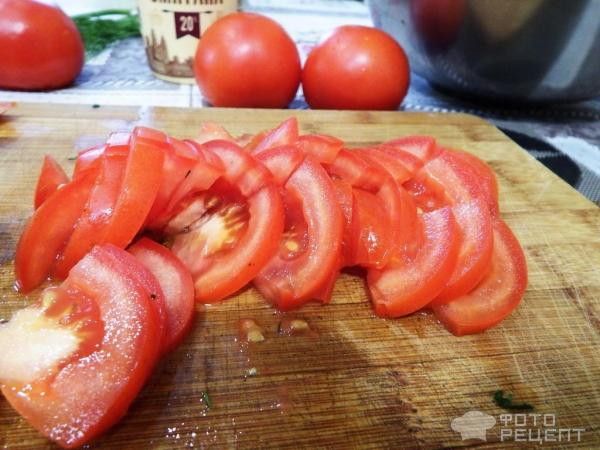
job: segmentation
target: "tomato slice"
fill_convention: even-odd
[[[304,152],[305,154],[310,155],[318,161],[322,163],[330,164],[334,162],[337,155],[344,145],[344,142],[332,136],[324,135],[314,135],[305,135],[299,136],[294,145]]]
[[[456,205],[452,209],[461,233],[461,240],[459,252],[455,268],[445,288],[429,306],[437,306],[468,293],[478,284],[485,275],[491,262],[493,245],[492,218],[491,213],[483,202],[479,199]]]
[[[225,140],[235,142],[235,140],[227,130],[222,126],[213,122],[205,122],[201,124],[199,134],[194,140],[200,144],[214,140]]]
[[[281,145],[283,146],[273,147],[263,151],[256,155],[254,155],[256,159],[265,165],[271,173],[277,185],[284,185],[293,172],[301,164],[305,157],[304,152],[296,147],[287,145]]]
[[[449,206],[420,216],[423,228],[423,242],[414,258],[406,257],[382,270],[370,269],[367,275],[368,287],[377,315],[385,317],[398,317],[410,314],[424,307],[444,289],[454,269],[459,248],[460,237],[458,228],[452,212]]]
[[[423,161],[419,158],[413,154],[395,147],[384,145],[386,144],[376,145],[377,150],[386,154],[394,158],[400,163],[413,175],[424,165]]]
[[[391,248],[391,233],[389,221],[385,220],[387,213],[385,206],[375,194],[355,187],[352,191],[353,199],[351,226],[351,253],[345,265],[354,265],[382,267],[389,261]]]
[[[460,150],[447,150],[452,152],[455,158],[462,160],[471,166],[477,173],[481,182],[480,187],[483,192],[482,196],[488,200],[488,206],[494,216],[499,216],[499,191],[496,176],[493,170],[483,161],[474,155],[470,153]]]
[[[511,313],[519,304],[524,294],[527,284],[527,274],[526,259],[518,241],[510,229],[500,218],[494,222],[493,254],[490,270],[484,278],[474,290],[446,304],[433,308],[434,314],[450,332],[457,336],[479,333],[497,324]]]
[[[190,273],[180,260],[167,248],[147,238],[142,238],[127,250],[151,271],[158,281],[165,297],[166,309],[166,332],[162,345],[163,354],[170,352],[180,343],[190,330],[194,313],[194,284]]]
[[[45,280],[55,262],[57,256],[64,246],[73,231],[73,227],[83,211],[98,172],[97,167],[93,167],[85,171],[51,195],[34,213],[24,230],[17,245],[15,260],[15,273],[18,287],[21,292],[26,293],[32,290]]]
[[[166,229],[174,252],[191,272],[194,279],[196,301],[207,303],[216,302],[237,291],[254,278],[277,250],[284,226],[284,210],[278,190],[269,171],[249,154],[235,144],[227,141],[211,141],[199,147],[208,156],[218,157],[222,162],[226,172],[209,190],[187,197],[184,208],[171,220]]]
[[[69,178],[61,167],[51,155],[45,155],[41,171],[36,187],[34,198],[34,208],[36,209],[52,194],[63,185],[69,182]]]
[[[65,279],[70,269],[82,258],[87,254],[98,241],[110,221],[121,187],[122,180],[126,169],[127,155],[108,151],[100,156],[100,171],[95,181],[82,214],[75,224],[73,231],[66,245],[57,258],[52,274],[59,279]]]
[[[385,266],[396,251],[397,243],[401,241],[401,205],[402,201],[399,195],[397,184],[387,171],[376,165],[370,164],[357,153],[342,149],[333,164],[325,166],[330,175],[344,180],[352,185],[354,191],[360,189],[374,194],[368,201],[362,193],[359,200],[354,196],[352,211],[351,241],[345,245],[348,254],[353,257],[343,262],[347,266],[357,265],[381,268]],[[364,200],[361,204],[362,212],[354,201]],[[379,206],[369,205],[370,202],[379,203]],[[370,219],[371,223],[367,225],[366,221]],[[378,217],[375,215],[384,213]]]
[[[412,172],[395,156],[376,147],[371,147],[367,148],[356,148],[351,150],[356,153],[357,153],[370,164],[381,168],[389,173],[399,185],[401,185],[412,177]]]
[[[110,153],[119,153],[125,155],[129,153],[130,133],[120,132],[112,132],[109,136],[105,144],[103,145],[95,146],[79,152],[77,156],[73,173],[73,177],[90,166],[94,161],[98,160],[105,151],[107,147],[110,147]]]
[[[495,195],[492,190],[485,188],[486,181],[472,165],[466,162],[464,157],[452,151],[440,150],[440,154],[428,162],[423,167],[415,176],[403,185],[415,196],[417,202],[422,209],[428,211],[436,209],[445,205],[452,205],[470,201],[477,198],[483,199],[492,213],[497,216],[498,206],[497,192]]]
[[[353,197],[352,193],[353,189],[351,184],[346,181],[339,178],[334,178],[332,179],[336,201],[340,208],[344,219],[342,245],[341,259],[339,263],[340,267],[344,266],[344,261],[351,261],[353,257],[352,253],[353,249],[351,244],[353,241],[352,223],[353,211]]]
[[[264,131],[258,134],[246,145],[245,149],[254,154],[257,154],[266,149],[282,145],[293,145],[298,139],[299,135],[297,118],[291,117],[283,122],[273,129]]]
[[[145,222],[158,193],[162,177],[162,170],[164,159],[164,153],[163,149],[153,144],[150,140],[142,139],[132,134],[126,168],[124,173],[120,191],[113,210],[110,220],[99,238],[97,243],[111,243],[120,248],[125,248],[132,240]]]
[[[125,252],[116,248],[112,254],[103,247],[97,247],[75,266],[62,286],[44,291],[40,303],[15,313],[11,321],[0,327],[0,380],[3,394],[13,407],[43,434],[63,447],[70,448],[81,446],[106,430],[122,417],[148,377],[155,364],[159,346],[156,313],[150,304],[146,294],[137,282],[126,276],[127,264],[114,255]]]
[[[332,274],[337,274],[340,259],[343,228],[343,219],[341,211],[337,204],[333,185],[328,175],[318,162],[308,155],[291,175],[284,186],[283,194],[285,206],[285,231],[282,239],[278,241],[279,251],[266,265],[254,280],[254,284],[266,299],[282,311],[296,308],[313,299],[328,301],[332,287]]]
[[[424,162],[429,160],[436,156],[437,152],[437,146],[436,141],[433,137],[427,136],[407,136],[391,140],[384,143],[384,145],[405,151],[412,154]]]

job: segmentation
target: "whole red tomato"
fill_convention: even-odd
[[[195,57],[194,68],[196,79],[204,97],[214,106],[279,108],[287,106],[295,96],[300,82],[301,70],[299,54],[293,41],[281,26],[269,18],[254,13],[235,13],[226,16],[214,23],[201,37]]]
[[[302,83],[306,101],[312,108],[323,109],[392,110],[399,106],[406,94],[409,83],[409,67],[407,58],[403,50],[395,40],[383,31],[365,26],[343,26],[336,29],[309,54],[302,73]]]
[[[59,88],[71,84],[80,72],[84,61],[84,46],[80,35],[73,21],[59,9],[33,0],[0,0],[0,87],[8,89],[31,90],[41,90]]]

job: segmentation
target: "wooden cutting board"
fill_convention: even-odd
[[[28,302],[14,292],[12,259],[21,228],[32,211],[32,196],[43,154],[49,153],[70,170],[77,150],[102,142],[110,131],[131,129],[136,124],[152,125],[178,137],[192,137],[202,121],[210,120],[225,124],[233,134],[252,133],[273,126],[290,115],[298,116],[302,131],[337,135],[353,146],[374,143],[408,134],[430,134],[444,145],[466,149],[487,161],[498,174],[502,214],[525,248],[529,269],[529,286],[520,308],[500,325],[481,335],[455,338],[426,313],[398,320],[384,320],[374,317],[360,276],[344,275],[338,280],[331,305],[312,305],[284,316],[271,308],[250,287],[223,303],[197,312],[195,327],[182,346],[163,361],[124,419],[89,448],[434,448],[442,446],[501,446],[523,447],[528,439],[540,436],[548,447],[579,445],[589,449],[600,444],[600,210],[542,166],[489,123],[469,115],[439,114],[202,109],[132,108],[37,105],[19,105],[0,120],[0,318],[9,318],[12,311]],[[0,399],[0,447],[5,448],[54,448]],[[492,395],[499,388],[534,406],[535,416],[515,416],[493,404]],[[486,431],[485,420],[474,424],[486,441],[474,438],[461,440],[461,421],[450,423],[471,410],[492,416],[496,424]],[[266,331],[266,341],[246,348],[237,343],[239,319],[254,318]],[[304,318],[313,331],[299,336],[279,335],[278,324],[286,318]]]

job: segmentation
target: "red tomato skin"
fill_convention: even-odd
[[[427,136],[412,135],[391,140],[386,142],[382,145],[413,154],[424,163],[435,157],[439,153],[436,141],[433,137]]]
[[[105,334],[99,347],[93,354],[63,367],[55,378],[43,385],[46,396],[20,394],[21,386],[6,385],[2,387],[3,394],[15,409],[43,434],[66,449],[79,447],[103,433],[125,415],[129,406],[143,386],[156,362],[160,345],[157,329],[158,318],[140,284],[125,275],[128,267],[115,255],[126,252],[112,247],[112,254],[104,247],[97,247],[72,269],[69,278],[60,286],[73,295],[84,295],[94,300],[98,305],[104,325]]]
[[[312,300],[328,301],[333,286],[332,277],[339,269],[344,221],[336,199],[331,179],[316,160],[308,156],[287,181],[285,188],[290,196],[299,200],[307,229],[305,251],[290,259],[284,258],[280,251],[269,261],[254,280],[254,285],[268,301],[282,311],[294,309]],[[299,210],[292,213],[298,214]]]
[[[93,248],[102,232],[109,222],[120,191],[122,178],[125,171],[127,160],[127,155],[115,154],[108,154],[104,152],[99,161],[100,169],[91,191],[84,210],[74,226],[73,231],[65,246],[61,251],[51,274],[58,279],[65,279],[70,269]]]
[[[450,208],[446,207],[421,216],[424,232],[424,242],[414,258],[406,258],[393,266],[389,266],[382,270],[370,270],[367,277],[369,292],[374,305],[376,314],[383,317],[401,317],[412,313],[424,307],[442,291],[454,270],[459,247],[459,232],[454,217]]]
[[[296,140],[295,145],[302,150],[305,154],[310,155],[320,162],[320,163],[329,164],[333,163],[339,152],[344,146],[344,142],[332,136],[324,135],[302,135]]]
[[[127,250],[141,261],[153,274],[159,282],[165,297],[166,311],[166,319],[165,324],[166,331],[162,346],[162,353],[167,354],[178,346],[191,329],[195,309],[194,294],[194,284],[190,273],[180,260],[167,248],[147,238],[142,238]]]
[[[254,13],[241,12],[228,15],[215,22],[203,35],[199,42],[194,61],[194,73],[203,96],[214,106],[231,107],[283,108],[292,101],[296,94],[300,81],[301,73],[300,58],[295,44],[282,27],[271,19]]]
[[[274,147],[264,150],[254,156],[259,161],[267,167],[273,176],[276,184],[280,186],[284,185],[291,175],[302,162],[306,155],[296,147],[288,145],[281,145],[283,146]]]
[[[0,87],[5,89],[28,90],[37,90],[54,89],[66,86],[73,82],[82,69],[84,60],[84,46],[80,35],[73,21],[59,9],[34,0],[0,0],[0,73]]]
[[[17,246],[15,258],[15,276],[20,292],[27,293],[43,282],[50,273],[57,256],[64,246],[72,233],[74,225],[81,215],[98,172],[95,167],[91,167],[47,199],[35,212],[22,233]]]
[[[451,277],[443,291],[430,303],[430,307],[446,303],[471,291],[482,280],[490,266],[493,250],[493,219],[487,205],[480,200],[473,201],[456,205],[452,209],[458,225],[461,231],[462,238],[456,265]]]
[[[61,167],[51,155],[45,155],[43,164],[40,175],[38,179],[34,196],[34,206],[36,210],[44,201],[57,190],[60,186],[69,182],[69,178]]]
[[[330,35],[313,49],[308,56],[302,72],[302,86],[307,103],[313,108],[320,109],[396,110],[408,91],[410,71],[407,58],[402,48],[392,37],[378,29],[362,26],[349,25],[339,27]]]
[[[451,333],[457,336],[480,333],[496,325],[511,313],[519,304],[526,290],[528,277],[526,259],[520,244],[510,228],[499,218],[494,223],[494,247],[491,266],[487,274],[479,284],[469,293],[457,298],[446,304],[432,308],[434,314]]]
[[[244,148],[249,151],[254,155],[257,155],[263,151],[277,146],[294,144],[298,139],[299,135],[297,118],[292,117],[287,119],[273,129],[264,131],[256,135]]]

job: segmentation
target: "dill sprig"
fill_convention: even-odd
[[[140,36],[140,25],[138,15],[131,10],[121,9],[108,9],[74,16],[72,18],[79,30],[85,45],[86,53],[87,57],[93,56],[99,53],[112,43],[130,37]]]

